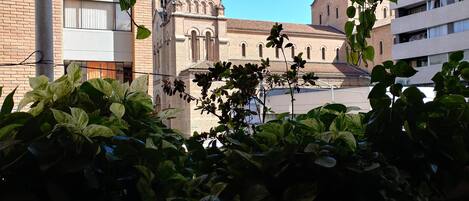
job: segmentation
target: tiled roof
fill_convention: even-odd
[[[304,24],[282,23],[278,23],[283,25],[284,30],[288,33],[314,34],[324,35],[337,36],[344,36],[344,33],[330,26],[312,25]],[[232,30],[251,31],[259,31],[270,32],[271,29],[275,22],[265,21],[246,20],[238,19],[227,19],[227,25],[228,31]]]
[[[368,76],[368,73],[362,70],[349,65],[345,63],[307,63],[302,71],[305,72],[314,72],[319,76],[323,75],[324,76]],[[270,61],[270,66],[269,68],[271,72],[285,72],[286,67],[284,62],[276,61]],[[248,60],[229,60],[234,65],[243,65],[247,63],[260,64],[260,61]],[[290,63],[288,67],[290,67]]]

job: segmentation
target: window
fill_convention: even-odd
[[[195,8],[195,12],[198,13],[199,13],[199,3],[196,1],[194,4]]]
[[[205,42],[206,56],[206,60],[211,61],[213,60],[213,48],[212,37],[210,32],[208,32],[206,33]]]
[[[132,82],[132,63],[128,62],[113,62],[91,61],[76,61],[64,60],[65,68],[65,73],[68,66],[72,63],[76,63],[82,67],[83,76],[83,80],[88,80],[98,78],[107,78],[116,79],[125,82]]]
[[[202,8],[203,14],[207,14],[207,6],[205,2],[202,2]]]
[[[278,58],[279,58],[279,49],[277,46],[275,49],[275,57]]]
[[[246,57],[246,44],[243,43],[242,46],[241,50],[242,52],[242,57]]]
[[[259,50],[259,57],[262,58],[263,56],[263,48],[262,44],[259,44],[258,48],[259,48],[258,52]]]
[[[322,60],[325,60],[326,58],[326,50],[323,46],[323,48],[321,48]]]
[[[469,19],[466,19],[466,20],[455,22],[454,23],[454,33],[460,32],[469,31]]]
[[[330,16],[330,7],[331,6],[327,5],[327,15]]]
[[[336,8],[336,19],[340,18],[339,17],[339,8]]]
[[[380,40],[379,45],[380,55],[383,55],[383,42],[381,41]]]
[[[311,59],[311,48],[309,47],[307,47],[307,59]]]
[[[447,54],[439,54],[437,55],[429,56],[429,61],[430,65],[442,64],[443,63],[448,61],[448,57]]]
[[[429,32],[429,38],[434,38],[446,35],[448,34],[448,27],[445,23],[445,25],[438,26],[436,27],[430,28],[428,34]]]
[[[109,2],[92,1],[72,0],[64,0],[64,27],[67,28],[85,29],[108,30],[127,31],[131,31],[131,19],[126,11],[121,11],[119,3]]]
[[[322,25],[322,15],[319,15],[319,24]]]
[[[469,61],[469,49],[467,50],[465,50],[464,53],[464,59],[465,61]]]
[[[195,62],[199,60],[199,41],[197,37],[197,33],[194,29],[191,33],[191,53],[192,61]]]
[[[338,62],[340,58],[339,55],[340,51],[338,47],[336,50],[336,55],[335,60]]]
[[[387,18],[387,8],[384,8],[383,11],[383,18]]]
[[[293,45],[291,48],[291,58],[294,58],[295,56],[295,48]]]

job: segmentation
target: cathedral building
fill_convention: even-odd
[[[276,49],[266,47],[266,40],[275,22],[235,19],[225,18],[225,9],[221,0],[162,0],[157,3],[153,26],[154,64],[154,72],[162,74],[176,76],[185,82],[189,93],[194,96],[200,96],[200,88],[192,82],[195,74],[205,72],[216,61],[228,61],[236,65],[242,65],[248,63],[260,63],[261,59],[269,58],[271,62],[270,72],[284,72],[285,66],[283,55]],[[303,52],[303,58],[308,62],[305,68],[305,72],[314,72],[319,77],[318,88],[332,86],[340,88],[366,86],[369,82],[366,71],[347,65],[346,50],[346,38],[340,26],[336,26],[317,24],[297,24],[277,22],[284,25],[284,30],[294,45],[285,52],[288,62],[293,62],[293,56]],[[178,108],[182,109],[177,118],[168,122],[170,127],[180,130],[183,134],[190,135],[195,131],[207,131],[217,123],[217,119],[197,111],[195,102],[188,103],[176,96],[172,97],[166,96],[162,91],[163,80],[168,77],[156,76],[154,80],[154,98],[158,108]],[[341,10],[340,14],[345,16],[345,10]]]

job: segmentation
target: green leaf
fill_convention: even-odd
[[[383,63],[383,67],[384,65],[385,69],[390,69],[394,66],[394,62],[389,60],[384,62]]]
[[[258,168],[259,169],[261,169],[261,164],[253,159],[252,155],[248,153],[238,150],[234,150],[233,149],[234,153],[236,153],[250,163],[254,166]]]
[[[69,114],[65,112],[59,110],[53,109],[50,110],[52,111],[55,119],[58,123],[65,124],[71,124],[75,125],[75,123],[72,116]]]
[[[378,65],[374,67],[371,74],[371,83],[379,82],[383,82],[385,81],[386,73],[387,73],[385,67],[381,65]]]
[[[115,116],[119,118],[119,119],[123,117],[125,113],[125,109],[124,105],[123,105],[119,103],[113,103],[112,105],[111,103],[110,110]]]
[[[451,53],[449,59],[451,61],[455,62],[459,62],[463,60],[464,58],[464,51],[456,51],[458,52]]]
[[[369,46],[365,48],[363,52],[363,57],[367,60],[373,61],[371,60],[373,60],[375,56],[375,52],[373,47],[371,46]]]
[[[32,89],[39,89],[44,90],[47,86],[49,84],[49,80],[46,76],[42,75],[38,77],[35,77],[29,78],[29,85],[30,85]]]
[[[166,120],[173,119],[177,117],[177,114],[181,113],[183,111],[182,109],[174,108],[168,108],[163,110],[158,113],[158,118],[161,120]]]
[[[91,86],[105,95],[109,97],[112,95],[113,91],[112,85],[106,81],[102,79],[92,79],[87,81]]]
[[[317,165],[327,168],[331,168],[335,167],[337,163],[336,159],[328,156],[322,156],[318,158],[314,161]]]
[[[79,108],[71,108],[71,113],[72,117],[76,123],[76,126],[80,129],[85,129],[88,124],[89,118],[86,112],[83,110]]]
[[[345,28],[345,32],[347,36],[351,35],[353,32],[355,25],[354,21],[347,21],[344,28]]]
[[[283,200],[290,201],[314,201],[316,198],[318,194],[318,187],[317,183],[301,183],[289,187],[284,193],[283,196]]]
[[[125,11],[130,9],[135,5],[136,1],[137,0],[119,0],[120,5],[121,9],[121,11]]]
[[[461,75],[464,80],[469,81],[469,68],[466,68],[462,70]]]
[[[67,68],[67,75],[70,81],[75,85],[77,85],[82,79],[82,73],[80,65],[76,63],[71,63]]]
[[[137,39],[144,39],[148,38],[151,34],[151,31],[144,26],[142,25],[141,25],[137,27]]]
[[[386,85],[382,83],[378,83],[378,84],[374,86],[369,94],[368,98],[371,99],[376,98],[380,98],[384,96],[388,96],[386,94]]]
[[[11,113],[12,110],[14,106],[14,102],[13,98],[15,93],[17,89],[16,87],[11,93],[7,95],[3,102],[2,107],[0,111],[0,115],[5,115]]]
[[[348,7],[346,13],[347,11],[347,16],[350,18],[354,18],[356,14],[356,8],[354,6],[350,6]]]
[[[398,83],[396,84],[391,85],[390,90],[391,94],[397,97],[400,97],[401,93],[402,93],[403,85]]]
[[[411,86],[413,87],[410,87],[405,90],[404,89],[403,95],[407,101],[408,102],[414,104],[423,104],[423,99],[426,97],[424,93],[422,93],[417,87]]]
[[[83,135],[91,138],[96,137],[105,137],[107,138],[115,136],[114,132],[109,128],[105,126],[93,124],[88,126],[87,126],[83,132]]]
[[[223,192],[228,185],[228,184],[223,182],[219,182],[215,184],[211,187],[211,194],[216,196],[217,197]]]
[[[407,78],[412,76],[416,74],[417,72],[414,68],[409,65],[408,64],[407,62],[403,61],[398,61],[391,70],[391,73],[395,75],[396,77],[400,77]]]
[[[139,77],[132,82],[130,86],[130,92],[140,92],[147,93],[148,91],[149,80],[148,82],[149,77],[148,75],[144,75]]]
[[[355,151],[357,146],[357,144],[356,140],[354,136],[351,132],[343,131],[342,131],[338,133],[338,134],[337,140],[343,140],[352,151]]]
[[[165,140],[162,140],[162,149],[172,149],[177,150],[176,146],[173,144]]]
[[[23,126],[23,124],[10,124],[6,126],[5,126],[0,129],[0,140],[2,140],[7,136],[13,132],[14,130]]]

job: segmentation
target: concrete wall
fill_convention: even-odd
[[[456,51],[461,50],[468,49],[469,45],[469,32],[467,31],[465,32],[454,33],[448,35],[435,38],[425,39],[404,43],[399,44],[395,44],[393,48],[393,57],[395,60],[425,56]]]
[[[396,35],[402,33],[404,33],[416,30],[424,29],[452,22],[469,18],[469,11],[468,13],[469,5],[469,1],[454,2],[453,4],[423,12],[418,13],[394,19],[392,22],[392,33]]]
[[[68,29],[64,29],[63,42],[63,60],[77,60],[100,61],[120,61],[133,62],[133,54],[132,50],[133,36],[132,32],[111,31],[103,30]]]

